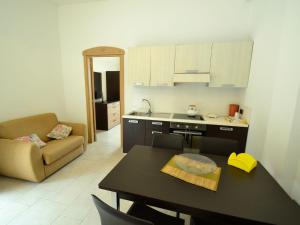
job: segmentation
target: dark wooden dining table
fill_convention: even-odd
[[[258,162],[257,167],[249,173],[243,171],[234,167],[227,165],[227,158],[223,156],[204,154],[215,161],[222,170],[218,188],[216,192],[191,184],[161,172],[161,168],[170,160],[173,155],[181,153],[176,151],[146,146],[142,146],[136,145],[109,173],[99,184],[99,188],[111,191],[117,193],[117,205],[119,205],[119,199],[125,199],[163,208],[191,215],[196,217],[204,214],[233,219],[242,222],[239,224],[269,224],[296,225],[300,224],[300,206],[288,196],[288,195],[262,165]]]

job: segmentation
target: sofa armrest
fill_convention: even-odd
[[[35,182],[39,182],[45,178],[44,165],[43,163],[42,152],[35,144],[31,143],[25,143],[20,141],[5,139],[0,139],[0,174],[7,176],[12,177],[23,179]]]
[[[84,150],[86,150],[88,141],[88,137],[86,125],[81,123],[77,123],[69,122],[61,121],[63,122],[59,122],[66,125],[72,127],[72,133],[71,133],[72,135],[83,136],[84,140]]]

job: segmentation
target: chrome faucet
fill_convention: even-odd
[[[151,105],[149,100],[145,99],[142,99],[143,103],[145,100],[145,103],[146,101],[149,107],[149,110],[148,108],[147,114],[151,114],[152,113],[151,109]]]

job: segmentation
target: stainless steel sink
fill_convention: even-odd
[[[150,114],[143,112],[132,112],[128,115],[139,116],[145,116],[149,117],[150,115]]]
[[[150,115],[151,117],[164,118],[170,118],[171,114],[169,113],[151,113]]]
[[[145,117],[149,117],[164,118],[170,118],[171,114],[169,113],[153,113],[153,112],[149,114],[149,113],[142,112],[138,112],[134,111],[135,112],[132,112],[128,115],[138,116]]]

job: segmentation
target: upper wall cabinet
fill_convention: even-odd
[[[211,66],[210,72],[211,78],[209,85],[211,87],[247,87],[248,83],[250,70],[252,53],[253,43],[252,41],[244,41],[242,42],[233,42],[213,43],[212,49]]]
[[[173,46],[161,46],[157,47],[151,47],[151,72],[150,85],[153,86],[173,86],[174,84],[173,79],[174,71],[174,67],[175,47]]]
[[[130,81],[133,85],[140,86],[149,86],[150,84],[150,69],[151,51],[150,47],[138,47],[134,48],[130,48],[128,51],[128,69]]]
[[[212,46],[212,42],[206,42],[208,43],[203,43],[192,45],[178,45],[176,46],[175,67],[175,73],[180,74],[190,74],[205,73],[209,73],[210,69],[210,65]]]
[[[192,45],[164,46],[146,47],[140,47],[130,48],[128,54],[128,65],[129,79],[133,85],[140,86],[174,86],[174,83],[209,83],[209,87],[247,87],[249,78],[252,54],[253,41],[241,41],[239,42],[209,42]]]

